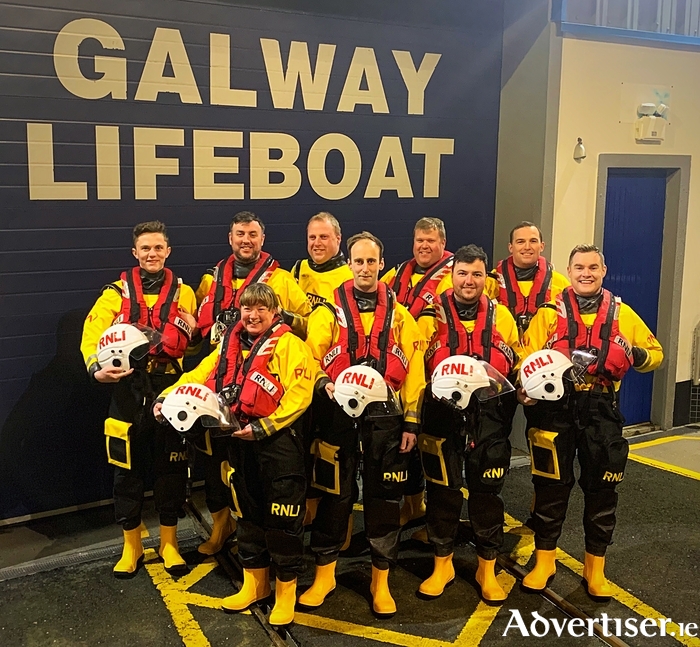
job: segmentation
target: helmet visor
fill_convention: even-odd
[[[140,360],[150,354],[158,354],[162,348],[162,335],[159,331],[141,324],[137,323],[132,325],[142,333],[143,333],[147,340],[143,345],[138,346],[131,351],[130,356],[136,360]]]
[[[387,391],[387,399],[384,401],[376,401],[368,403],[365,409],[365,415],[367,419],[378,419],[391,417],[402,416],[403,413],[399,397],[387,383],[386,387]]]
[[[580,384],[585,381],[584,377],[588,371],[589,367],[596,361],[596,355],[589,350],[580,349],[576,349],[572,351],[568,349],[558,349],[552,352],[560,352],[571,361],[573,366],[562,375],[567,379],[575,383]]]
[[[211,429],[219,429],[222,433],[212,433],[213,436],[227,436],[236,431],[241,429],[240,423],[227,404],[222,396],[217,394],[213,404],[212,410],[200,417],[201,424],[206,428]]]
[[[488,377],[489,385],[476,389],[474,393],[478,400],[485,401],[506,394],[515,390],[509,380],[490,364],[482,360],[478,361],[485,371]]]

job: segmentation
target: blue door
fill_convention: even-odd
[[[666,169],[610,169],[608,175],[603,248],[608,272],[603,285],[634,309],[655,335],[657,330],[658,309],[667,173]],[[620,406],[627,425],[631,425],[650,421],[653,380],[653,373],[640,374],[632,369],[623,379],[620,394]]]

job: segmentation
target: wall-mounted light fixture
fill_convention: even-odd
[[[654,103],[642,103],[637,108],[637,118],[635,122],[635,139],[639,142],[654,143],[659,144],[664,141],[669,109],[667,105],[663,103],[657,105]]]
[[[576,162],[580,163],[586,156],[586,152],[585,148],[583,144],[582,138],[577,138],[577,143],[574,148],[573,154],[573,158]]]

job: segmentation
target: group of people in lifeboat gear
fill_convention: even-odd
[[[653,334],[632,308],[602,286],[607,269],[600,249],[587,243],[572,248],[564,277],[546,260],[540,228],[525,220],[510,231],[509,256],[490,269],[486,252],[472,243],[447,252],[444,222],[428,216],[415,222],[412,258],[385,272],[383,242],[366,230],[349,237],[343,254],[339,221],[327,211],[314,215],[307,224],[307,256],[287,271],[264,249],[265,225],[256,214],[243,210],[233,216],[228,235],[232,253],[204,274],[195,292],[165,265],[171,251],[166,225],[156,220],[134,226],[132,252],[138,264],[104,287],[84,322],[81,348],[91,380],[114,385],[105,429],[108,462],[114,465],[114,506],[125,544],[113,574],[121,578],[135,577],[143,560],[142,515],[144,492],[151,482],[160,523],[159,555],[168,573],[184,574],[189,568],[178,547],[177,526],[186,499],[188,472],[195,456],[204,471],[206,502],[213,521],[211,536],[196,549],[203,557],[217,554],[235,532],[243,577],[241,589],[220,603],[226,612],[240,612],[274,594],[269,621],[275,627],[293,623],[295,608],[318,609],[336,587],[336,566],[353,533],[353,508],[359,498],[358,471],[361,465],[364,532],[371,551],[371,609],[380,618],[397,612],[388,577],[397,560],[402,526],[425,517],[425,526],[414,535],[433,545],[433,573],[419,585],[419,596],[437,598],[455,577],[453,559],[466,487],[468,513],[479,563],[475,578],[482,600],[500,605],[507,597],[496,576],[496,559],[503,546],[504,502],[500,495],[511,463],[510,433],[517,407],[523,405],[535,496],[528,525],[534,533],[535,561],[522,583],[526,591],[542,591],[555,573],[557,545],[575,478],[574,463],[577,456],[584,499],[584,584],[591,598],[605,601],[612,593],[603,569],[616,522],[617,486],[624,476],[628,450],[618,403],[619,384],[628,370],[651,371],[660,366],[664,352]],[[196,424],[186,436],[164,414],[169,395],[184,392],[197,398],[201,391],[213,392],[236,424],[218,428]],[[521,366],[536,371],[538,351],[590,357],[575,378],[562,380],[556,398],[538,398],[523,387]],[[106,351],[131,326],[148,344],[122,361],[105,361]],[[316,562],[313,584],[298,595],[297,578],[304,572],[304,529]],[[197,354],[205,341],[211,350],[194,369],[183,372],[183,357]],[[454,397],[444,397],[443,382],[456,372]],[[473,372],[486,381],[469,391]]]

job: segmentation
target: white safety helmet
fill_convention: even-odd
[[[97,358],[99,365],[103,368],[111,366],[127,370],[131,369],[130,359],[143,359],[151,348],[151,342],[145,333],[134,325],[128,324],[116,324],[107,329],[99,339],[97,350]]]
[[[369,404],[368,417],[378,417],[396,415],[401,413],[396,396],[378,371],[366,365],[356,365],[343,370],[336,378],[334,395],[335,399],[347,414],[354,418],[360,417]]]
[[[492,386],[485,364],[472,357],[464,355],[455,355],[442,360],[437,366],[433,372],[431,383],[432,394],[436,399],[445,401],[459,409],[465,409],[468,405],[474,392]]]
[[[188,432],[198,419],[204,427],[220,427],[225,428],[238,427],[233,422],[236,418],[231,415],[227,406],[217,397],[216,393],[204,385],[190,383],[180,385],[168,394],[162,404],[161,415],[179,432]]]
[[[561,399],[565,392],[563,380],[565,374],[573,365],[569,358],[559,351],[544,349],[536,352],[526,357],[520,369],[520,382],[527,396],[532,399],[554,401]]]

